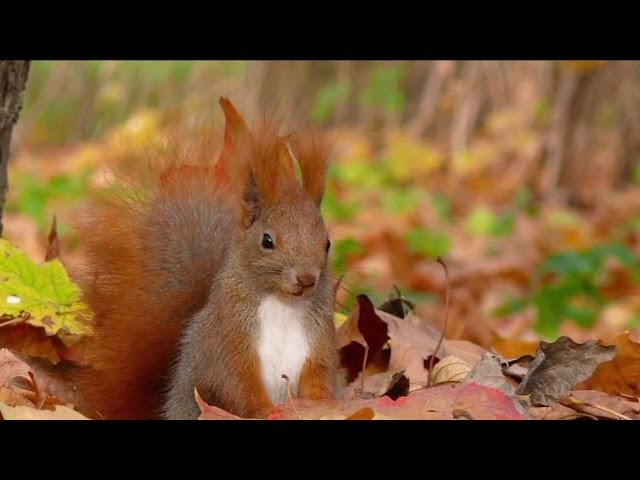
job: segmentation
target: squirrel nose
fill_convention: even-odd
[[[317,275],[313,274],[305,273],[303,274],[297,274],[296,277],[297,282],[301,287],[306,288],[310,288],[314,286],[317,280]]]

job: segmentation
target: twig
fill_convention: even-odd
[[[10,325],[13,325],[25,322],[26,321],[28,317],[21,316],[3,323],[0,323],[0,328],[3,327]]]
[[[280,376],[285,380],[286,384],[287,393],[289,401],[290,402],[292,407],[299,419],[302,419],[302,417],[294,404],[290,388],[290,380],[288,376],[289,375],[283,374]]]
[[[400,301],[401,309],[402,309],[403,319],[406,315],[404,302],[405,300],[402,293],[396,284],[394,282],[393,286]]]
[[[33,372],[29,371],[28,373],[32,383],[35,397],[35,402],[37,410],[41,410],[46,400],[46,394],[45,396],[37,383]]]
[[[443,267],[445,275],[446,286],[445,299],[445,305],[444,322],[442,331],[437,345],[432,355],[429,363],[429,367],[427,381],[427,387],[431,387],[431,373],[433,369],[434,363],[435,358],[443,342],[447,328],[449,311],[450,301],[450,284],[449,277],[448,268],[446,264],[441,257],[437,257],[436,261]]]
[[[571,394],[569,394],[567,398],[568,402],[562,402],[562,404],[570,408],[574,406],[579,407],[589,407],[597,409],[608,413],[614,416],[619,419],[624,420],[632,420],[631,418],[613,410],[601,405],[591,403],[591,402],[582,401]]]

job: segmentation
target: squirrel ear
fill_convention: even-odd
[[[301,170],[303,187],[306,192],[313,201],[319,206],[324,194],[328,165],[328,160],[330,147],[325,137],[318,133],[313,132],[305,135],[297,134],[292,135],[289,145],[292,156],[297,160]]]
[[[247,225],[251,224],[259,209],[259,205],[257,191],[251,168],[251,157],[252,135],[246,123],[231,101],[224,97],[220,97],[219,102],[224,114],[225,122],[223,146],[216,164],[214,173],[221,183],[236,191],[241,200],[239,204],[243,221]]]
[[[243,118],[232,103],[226,97],[220,97],[219,103],[222,108],[225,118],[224,141],[222,150],[219,157],[219,163],[226,166],[230,162],[229,158],[233,155],[234,150],[251,136],[249,128]]]

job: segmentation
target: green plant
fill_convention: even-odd
[[[363,105],[367,107],[376,107],[380,108],[384,111],[395,113],[401,112],[405,106],[406,100],[401,87],[401,83],[405,75],[405,69],[403,64],[398,65],[383,67],[374,71],[369,84],[363,92],[360,99]]]
[[[515,220],[514,215],[510,212],[496,214],[487,207],[481,206],[475,208],[469,215],[465,221],[465,227],[470,233],[478,235],[497,236],[506,236],[512,233]]]
[[[88,170],[71,176],[63,175],[57,175],[45,182],[41,182],[32,175],[22,173],[11,179],[12,184],[20,186],[16,188],[17,196],[7,203],[7,211],[24,213],[37,221],[39,228],[43,230],[50,226],[52,212],[48,211],[50,202],[63,200],[72,202],[81,198],[87,194],[90,179],[92,172]]]
[[[440,193],[437,193],[432,196],[432,205],[438,215],[440,220],[447,223],[451,223],[453,219],[452,212],[452,204],[450,199],[444,194]]]
[[[349,257],[362,254],[364,251],[363,245],[357,240],[350,238],[346,238],[336,242],[333,248],[332,257],[332,265],[337,274],[342,274],[346,273],[348,261]]]
[[[329,220],[334,220],[347,221],[353,218],[353,216],[358,212],[358,207],[355,203],[342,199],[339,200],[336,195],[333,185],[328,185],[325,191],[321,208],[323,215]]]
[[[428,257],[435,258],[446,255],[449,251],[451,247],[451,240],[449,236],[441,232],[420,228],[409,231],[405,236],[405,240],[410,250],[415,253]]]
[[[640,281],[640,264],[627,247],[621,244],[608,244],[584,250],[559,252],[550,256],[545,260],[536,273],[533,285],[540,285],[528,296],[510,298],[494,313],[499,316],[511,314],[532,306],[537,314],[535,328],[538,333],[548,338],[556,338],[559,334],[559,328],[563,321],[570,320],[584,328],[591,328],[597,320],[602,309],[609,301],[601,290],[608,280],[605,261],[610,258],[615,258],[626,267],[635,281]]]
[[[346,101],[351,91],[351,85],[346,82],[338,82],[334,83],[330,83],[321,88],[315,99],[312,111],[313,118],[321,122],[326,122],[330,117],[337,105]]]
[[[408,187],[408,188],[391,187],[383,191],[382,198],[382,205],[384,210],[390,213],[401,214],[409,214],[415,211],[420,204],[420,202],[424,195],[424,191],[421,189]]]

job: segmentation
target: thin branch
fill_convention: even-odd
[[[433,368],[435,359],[438,352],[443,342],[446,333],[448,322],[449,311],[450,305],[450,282],[449,277],[448,268],[446,264],[440,256],[436,260],[444,269],[446,285],[445,302],[444,323],[440,338],[436,347],[432,355],[429,363],[429,367],[427,381],[427,387],[431,387],[431,375]]]

